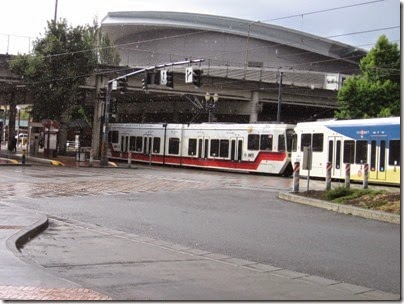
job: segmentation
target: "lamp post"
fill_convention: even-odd
[[[213,97],[211,96],[209,92],[208,91],[205,95],[205,107],[208,111],[208,121],[210,124],[211,120],[211,114],[212,110],[216,107],[216,103],[219,99],[219,97],[217,93],[214,94]]]

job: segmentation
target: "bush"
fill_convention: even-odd
[[[327,191],[324,195],[324,199],[338,203],[342,204],[346,201],[361,197],[366,195],[371,197],[376,195],[379,194],[383,193],[383,191],[378,191],[366,189],[354,189],[342,187],[340,187]]]
[[[349,188],[342,187],[339,187],[332,189],[324,193],[324,199],[331,201],[338,198],[345,197],[351,195],[355,192],[353,189]]]

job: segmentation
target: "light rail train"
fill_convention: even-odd
[[[292,169],[290,160],[291,154],[293,130],[296,125],[286,124],[268,124],[264,123],[250,124],[218,123],[184,124],[137,124],[113,123],[110,124],[108,157],[117,160],[127,160],[129,156],[135,161],[141,162],[181,166],[196,167],[244,172],[256,172],[272,174],[290,174]]]
[[[294,142],[292,150],[292,162],[302,162],[304,147],[311,147],[312,153],[312,167],[310,171],[301,169],[300,175],[314,177],[326,177],[326,163],[331,162],[331,177],[335,179],[345,179],[345,164],[350,163],[351,180],[363,181],[364,166],[367,162],[369,169],[369,183],[400,185],[401,145],[400,140],[400,117],[391,117],[383,118],[348,120],[336,120],[309,122],[298,123],[295,128]]]
[[[369,182],[374,183],[400,185],[401,146],[400,135],[400,117],[384,118],[349,120],[329,120],[291,124],[262,123],[248,124],[218,123],[184,124],[146,124],[114,123],[110,124],[108,157],[112,159],[127,160],[129,156],[135,161],[141,162],[244,172],[253,172],[284,175],[291,175],[293,161],[302,163],[304,146],[312,148],[312,166],[309,177],[325,178],[327,161],[332,164],[332,179],[345,179],[345,163],[351,164],[351,181],[363,181],[364,165],[369,163]],[[309,172],[301,167],[300,176],[307,176]]]

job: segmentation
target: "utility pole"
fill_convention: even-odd
[[[58,0],[55,0],[55,6],[54,21],[55,25],[57,21],[57,14],[58,4]]]
[[[108,128],[109,124],[110,106],[110,102],[112,90],[112,83],[111,81],[107,83],[106,94],[105,109],[104,116],[104,120],[103,133],[101,150],[102,154],[100,162],[100,166],[108,166],[107,150],[108,148],[108,138],[109,130]]]
[[[282,94],[282,84],[283,72],[279,72],[279,83],[278,96],[278,100],[277,117],[277,123],[280,123],[281,119],[280,120],[281,112]]]

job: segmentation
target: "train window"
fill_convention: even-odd
[[[210,149],[210,156],[213,157],[217,157],[219,154],[219,140],[217,139],[212,139],[210,143],[211,144]]]
[[[311,146],[311,142],[312,134],[301,134],[301,148],[300,146],[302,153],[304,149],[304,147],[308,147]]]
[[[294,142],[295,135],[293,129],[290,129],[286,130],[286,137],[287,151],[291,152]],[[296,151],[296,150],[297,149],[293,150]]]
[[[255,134],[252,134],[248,135],[248,150],[259,150],[259,135]]]
[[[229,140],[220,140],[220,148],[219,153],[220,157],[225,157],[225,158],[229,157]]]
[[[179,146],[180,142],[179,138],[169,138],[169,141],[168,154],[173,154],[178,155],[179,153]]]
[[[119,131],[111,131],[109,135],[110,137],[110,142],[113,143],[118,143],[119,141]]]
[[[143,149],[143,141],[141,136],[137,136],[136,138],[135,145],[135,149],[133,149],[137,152],[140,152],[141,153]]]
[[[372,140],[371,142],[371,146],[370,161],[370,169],[371,171],[375,171],[377,169],[375,168],[376,162],[376,140]]]
[[[154,137],[153,140],[153,153],[160,153],[160,147],[161,139],[158,137]]]
[[[148,137],[144,137],[144,152],[145,154],[149,154],[150,146],[148,147],[147,143],[148,139]]]
[[[385,159],[386,141],[384,140],[383,139],[380,143],[380,155],[379,157],[380,161],[379,166],[379,170],[380,172],[384,172],[385,170]]]
[[[130,143],[129,150],[131,151],[135,151],[136,149],[135,150],[136,137],[134,136],[130,136],[130,138],[129,145]]]
[[[196,156],[197,146],[197,139],[190,138],[188,142],[188,155],[194,156],[195,154]]]
[[[324,134],[320,133],[315,133],[314,135],[313,133],[312,150],[314,152],[322,152],[323,150]]]
[[[273,135],[271,134],[263,134],[262,136],[261,134],[260,149],[261,150],[265,150],[272,151],[273,149]]]
[[[368,142],[365,140],[358,140],[356,143],[356,154],[355,163],[360,164],[365,164],[367,161]]]
[[[278,151],[285,151],[285,138],[284,134],[280,134],[278,137]]]
[[[340,169],[341,167],[341,141],[339,140],[337,140],[336,144],[336,148],[335,163],[335,167],[336,169]]]
[[[389,149],[389,165],[393,166],[396,165],[400,166],[400,140],[390,140]]]
[[[294,133],[291,138],[292,138],[292,151],[295,152],[297,151],[297,135],[298,134]]]
[[[333,163],[333,152],[334,142],[333,140],[329,140],[328,153],[328,162]]]
[[[344,142],[344,147],[343,162],[353,164],[354,162],[355,143],[355,141],[351,140],[347,140],[345,141]]]

